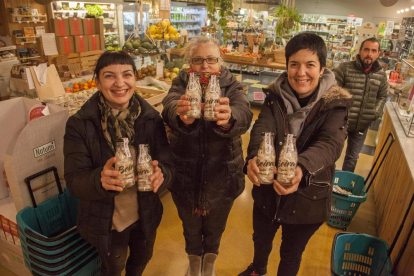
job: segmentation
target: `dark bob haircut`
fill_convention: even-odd
[[[372,37],[370,38],[369,38],[363,41],[361,44],[359,51],[361,51],[362,50],[365,43],[365,42],[370,41],[368,42],[378,43],[378,51],[380,51],[380,42],[377,38],[373,37]]]
[[[133,69],[134,74],[137,75],[137,71],[135,63],[133,59],[127,52],[123,51],[106,51],[101,55],[97,61],[96,66],[94,72],[94,78],[99,79],[99,74],[102,69],[108,66],[117,64],[126,65],[131,65]]]
[[[301,50],[308,50],[312,52],[317,54],[321,67],[326,67],[326,63],[327,51],[325,43],[323,39],[317,35],[310,33],[302,33],[297,35],[290,39],[286,46],[285,51],[286,64],[288,67],[289,58],[296,53]]]

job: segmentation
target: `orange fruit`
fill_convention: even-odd
[[[89,84],[93,81],[90,79],[89,79],[87,80],[87,84]]]

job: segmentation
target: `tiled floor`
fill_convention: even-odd
[[[219,256],[217,263],[217,276],[236,276],[251,263],[253,255],[252,228],[252,203],[251,193],[252,183],[246,178],[246,189],[236,201],[232,210],[222,239]],[[144,273],[145,276],[184,276],[188,265],[187,257],[184,248],[183,230],[170,194],[166,193],[162,198],[164,213],[162,221],[158,231],[153,257]],[[303,256],[302,264],[299,272],[299,276],[324,276],[330,275],[330,260],[332,241],[335,233],[340,230],[324,224],[311,239]],[[366,233],[376,235],[375,222],[375,216],[373,202],[373,192],[371,189],[367,201],[361,205],[347,231]],[[274,249],[269,259],[268,276],[276,275],[279,258],[278,250],[281,242],[281,236],[278,232],[274,241]],[[371,166],[372,156],[362,153],[356,169],[356,173],[366,177]],[[376,131],[369,131],[365,144],[370,147],[375,145]],[[246,152],[249,139],[249,132],[243,136],[243,148]],[[0,275],[5,276],[15,275],[0,266]],[[337,168],[341,169],[344,153],[337,162]],[[256,119],[259,112],[259,108],[252,108]]]

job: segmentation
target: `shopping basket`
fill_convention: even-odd
[[[337,185],[342,189],[351,193],[349,194],[341,193],[334,191],[332,192],[331,209],[331,213],[330,218],[327,224],[334,227],[346,230],[356,213],[361,203],[366,202],[367,193],[387,155],[391,146],[395,140],[395,138],[392,132],[390,132],[381,150],[370,171],[366,180],[360,175],[346,171],[335,171],[333,185]],[[377,162],[380,158],[384,149],[388,143],[388,146],[377,168],[376,167]],[[376,169],[375,174],[372,173],[375,167]],[[389,143],[387,142],[391,139]]]
[[[346,229],[352,220],[358,209],[361,203],[366,202],[365,182],[364,178],[357,174],[345,171],[335,171],[335,173],[333,185],[337,185],[344,190],[352,193],[350,194],[344,194],[336,192],[333,192],[332,196],[331,205],[331,212],[330,219],[327,223],[328,225],[339,228]]]
[[[100,260],[95,249],[84,240],[80,236],[76,228],[76,222],[78,199],[72,196],[67,189],[62,190],[56,167],[52,167],[35,174],[25,179],[33,203],[33,207],[27,207],[20,211],[16,216],[25,264],[33,275],[77,275],[81,276],[88,275],[92,276],[99,275],[100,269]],[[36,203],[30,183],[30,181],[40,176],[50,172],[54,173],[56,183],[58,188],[59,194],[39,204]]]
[[[413,194],[401,224],[394,238],[392,245],[389,247],[387,242],[377,237],[365,234],[340,232],[335,235],[332,247],[331,256],[331,271],[333,276],[347,275],[370,276],[391,276],[393,272],[392,262],[391,264],[390,256],[400,235],[414,200],[414,194]],[[394,265],[394,269],[396,268],[410,237],[414,227],[414,222],[402,248],[401,249]]]

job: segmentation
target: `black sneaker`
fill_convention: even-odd
[[[253,264],[250,264],[247,269],[238,275],[239,276],[265,276],[267,275],[265,267],[264,269],[256,269]]]

